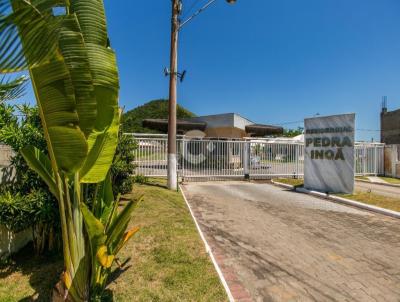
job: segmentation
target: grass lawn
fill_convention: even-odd
[[[400,186],[400,179],[388,177],[379,177],[383,180],[389,183],[394,184],[399,184]]]
[[[393,198],[380,195],[374,193],[370,193],[366,192],[357,191],[353,194],[334,194],[336,195],[345,198],[376,206],[396,211],[400,211],[400,198]],[[295,186],[303,186],[303,179],[280,178],[275,181]]]
[[[275,181],[282,183],[294,186],[303,186],[304,182],[304,180],[303,179],[287,178],[279,178]]]
[[[113,278],[108,287],[113,293],[107,301],[227,301],[226,295],[213,266],[206,252],[184,201],[180,193],[168,191],[164,186],[164,181],[151,180],[149,184],[135,186],[133,195],[144,194],[144,200],[138,207],[133,216],[132,225],[139,225],[141,229],[120,254],[120,262],[126,262],[123,270],[115,270]],[[37,259],[30,255],[28,250],[14,257],[8,265],[3,264],[0,268],[0,301],[48,301],[51,290],[57,280],[62,268],[62,261],[60,257],[56,257]]]
[[[32,247],[28,246],[10,259],[8,263],[0,263],[0,302],[31,301],[50,301],[51,290],[58,281],[62,270],[63,262],[61,256],[35,257],[32,253]]]
[[[363,203],[372,205],[400,212],[400,198],[393,198],[380,195],[372,193],[357,191],[353,194],[337,194],[337,197],[338,196],[349,199],[358,201]]]

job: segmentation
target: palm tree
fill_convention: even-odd
[[[106,188],[110,186],[106,178],[114,155],[118,139],[120,112],[118,105],[119,82],[114,51],[110,47],[106,24],[103,0],[0,0],[0,73],[10,73],[28,70],[41,116],[49,157],[33,146],[25,148],[22,153],[29,166],[41,176],[57,199],[59,204],[63,243],[64,271],[59,291],[63,299],[71,301],[88,301],[93,294],[94,289],[104,289],[105,279],[115,255],[126,240],[135,233],[136,229],[125,233],[134,202],[129,203],[118,216],[118,200],[110,199],[109,190],[99,190],[92,203],[92,213],[87,207],[84,192],[89,184],[98,184],[98,187]]]
[[[25,76],[21,76],[11,80],[5,76],[3,76],[0,80],[0,103],[5,103],[3,102],[15,100],[23,96],[24,95],[27,78]]]

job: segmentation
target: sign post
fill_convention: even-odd
[[[355,114],[333,115],[335,116],[318,117],[305,119],[305,141],[304,184],[305,188],[328,193],[341,193],[352,194],[354,190],[354,180],[355,174],[354,170]]]

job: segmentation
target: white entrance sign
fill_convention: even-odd
[[[355,114],[338,115],[305,119],[305,143],[304,176],[304,184],[305,188],[323,192],[336,193],[353,193],[354,187],[354,142]]]

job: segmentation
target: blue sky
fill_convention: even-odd
[[[380,98],[387,94],[389,109],[400,108],[400,0],[240,0],[233,6],[226,4],[224,0],[219,0],[216,4],[185,27],[180,36],[179,60],[180,70],[187,69],[186,79],[179,87],[178,102],[198,115],[228,112],[236,112],[256,122],[280,124],[302,120],[318,113],[322,115],[356,112],[357,129],[379,129]],[[168,97],[168,79],[163,76],[163,68],[169,64],[170,14],[170,0],[147,1],[117,0],[105,0],[108,23],[112,46],[117,52],[121,82],[121,104],[128,110],[153,99]],[[379,131],[357,131],[357,139],[379,139]],[[197,0],[183,0],[184,12]],[[294,129],[302,123],[292,123],[284,126]],[[199,0],[196,8],[207,1]]]

